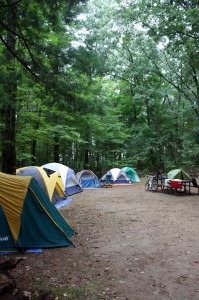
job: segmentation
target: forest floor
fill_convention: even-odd
[[[86,190],[81,193],[72,196],[73,200],[66,206],[60,209],[61,214],[77,229],[78,233],[70,239],[76,245],[64,248],[44,249],[42,253],[29,253],[13,255],[11,257],[19,260],[16,267],[9,270],[9,275],[14,281],[16,285],[14,298],[4,297],[0,299],[17,299],[17,291],[24,291],[20,299],[72,299],[93,300],[97,299],[112,300],[161,300],[165,299],[178,300],[199,300],[199,196],[196,189],[189,195],[173,195],[160,192],[153,192],[145,191],[143,182],[135,185],[90,190]]]

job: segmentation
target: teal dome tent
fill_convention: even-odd
[[[140,179],[138,175],[137,174],[137,173],[133,168],[129,167],[125,167],[121,169],[127,174],[127,175],[131,180],[131,181],[136,183],[141,181],[140,180]]]

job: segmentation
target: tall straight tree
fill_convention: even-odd
[[[4,120],[5,127],[2,133],[2,158],[3,156],[2,164],[2,168],[3,172],[10,173],[10,174],[14,173],[15,169],[16,162],[15,139],[15,126],[16,104],[16,93],[17,89],[16,70],[16,65],[15,67],[16,62],[15,57],[11,54],[16,52],[16,36],[12,33],[16,31],[17,11],[18,5],[15,0],[7,1],[9,10],[7,16],[7,23],[10,29],[5,38],[5,41],[7,46],[4,50],[5,55],[7,62],[6,61],[7,75],[7,83],[5,86],[5,92],[7,100],[2,107],[1,113]]]
[[[58,89],[60,93],[65,93],[69,90],[66,86],[66,69],[64,66],[69,63],[66,53],[66,49],[68,45],[69,36],[66,30],[85,0],[81,1],[80,0],[66,1],[62,0],[58,1],[51,0],[47,1],[34,0],[30,1],[24,0],[2,0],[0,6],[0,49],[4,55],[7,68],[3,67],[4,77],[4,94],[6,101],[2,101],[1,106],[1,117],[4,122],[2,137],[2,170],[7,173],[11,174],[15,173],[16,156],[15,149],[15,129],[16,107],[16,99],[17,83],[20,78],[18,76],[23,68],[27,74],[32,74],[32,80],[40,81],[47,86],[49,92]]]

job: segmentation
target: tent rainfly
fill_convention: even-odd
[[[67,196],[69,196],[76,193],[82,192],[82,190],[78,181],[75,174],[74,170],[62,164],[53,162],[55,163],[50,163],[42,165],[42,167],[46,172],[49,175],[55,172],[58,172],[61,178],[62,183],[64,187],[64,191]]]
[[[63,217],[46,195],[36,180],[36,179],[30,176],[17,176],[0,173],[0,251],[15,252],[30,249],[60,247],[72,245],[70,239],[75,233],[75,231]]]
[[[66,198],[65,194],[64,193],[64,189],[61,181],[57,172],[55,172],[49,176],[46,173],[42,167],[33,166],[30,166],[22,168],[16,170],[16,175],[19,176],[33,176],[37,181],[43,190],[52,202],[54,204],[61,201]]]
[[[127,174],[127,175],[131,180],[131,181],[136,183],[140,182],[140,179],[137,173],[133,168],[129,167],[125,167],[121,169]]]
[[[175,179],[188,180],[192,180],[192,179],[186,172],[181,169],[173,169],[175,170],[171,170],[167,175],[168,179]]]
[[[79,182],[83,189],[102,188],[98,178],[94,173],[93,171],[89,170],[82,170],[76,174],[76,176]]]
[[[132,183],[131,180],[123,170],[118,168],[112,168],[114,169],[110,169],[106,174],[104,174],[100,180],[102,183],[105,182],[106,182],[106,177],[108,174],[111,178],[111,184],[114,185],[128,185]]]

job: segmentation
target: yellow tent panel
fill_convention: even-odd
[[[16,241],[18,237],[20,228],[21,220],[21,214],[23,203],[23,201],[27,192],[27,189],[29,185],[32,178],[31,176],[21,177],[20,177],[18,181],[15,180],[15,176],[11,176],[7,174],[3,173],[0,173],[0,187],[1,203],[1,207],[2,207],[4,211],[9,224],[10,224],[10,229],[12,233],[14,240]],[[15,201],[13,206],[13,199],[15,199]]]

